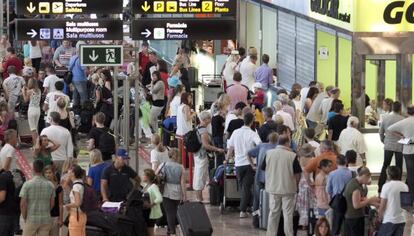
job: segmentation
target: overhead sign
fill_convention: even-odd
[[[81,45],[80,50],[80,61],[81,65],[86,66],[121,66],[123,63],[123,47],[120,45]]]
[[[42,1],[34,0],[17,0],[16,6],[17,14],[21,15],[44,14],[88,14],[92,13],[103,14],[113,14],[122,13],[123,9],[123,0],[40,0]]]
[[[53,39],[60,40],[123,40],[123,29],[122,20],[104,19],[97,20],[71,19],[60,20],[42,19],[17,19],[16,22],[17,36],[17,40],[49,40]]]
[[[236,16],[237,12],[237,0],[166,0],[132,0],[132,10],[133,14],[161,14],[165,13],[170,14],[195,14],[200,13],[223,14]]]
[[[145,18],[134,20],[131,27],[132,35],[132,40],[184,40],[189,39],[194,40],[213,39],[217,40],[236,39],[237,33],[236,20],[232,18],[228,18],[222,17],[223,18],[211,19],[174,18],[165,19],[151,18]]]
[[[325,15],[331,18],[341,21],[349,23],[351,22],[351,14],[348,12],[339,12],[340,0],[311,0],[311,11],[325,16]]]

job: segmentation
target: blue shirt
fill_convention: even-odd
[[[100,187],[101,177],[104,170],[109,164],[105,162],[98,164],[89,168],[88,175],[89,178],[93,179],[93,183],[92,187],[96,192],[100,193]]]
[[[339,166],[337,167],[339,168],[334,171],[330,172],[327,178],[326,192],[332,197],[336,195],[341,193],[346,185],[352,178],[352,173],[347,167]]]
[[[79,59],[78,55],[75,55],[71,57],[68,68],[69,69],[73,68],[72,69],[73,78],[73,82],[87,81],[87,78],[85,72],[85,67],[82,67],[80,63],[80,59]]]
[[[266,64],[262,64],[255,72],[255,82],[258,82],[262,84],[262,89],[266,91],[273,82],[273,72],[271,68]]]
[[[256,169],[255,182],[258,183],[265,183],[265,171],[264,171],[260,168],[265,158],[267,151],[276,148],[277,144],[263,143],[259,144],[259,145],[252,149],[248,152],[248,156],[253,157],[251,158],[256,158],[256,163],[258,168]]]

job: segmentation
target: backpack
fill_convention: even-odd
[[[114,154],[115,152],[116,147],[114,134],[111,133],[109,129],[105,129],[99,137],[98,147],[97,148],[103,153],[107,153]]]
[[[86,213],[97,210],[99,209],[98,200],[95,190],[90,186],[87,184],[86,184],[79,182],[75,182],[74,185],[77,184],[81,185],[84,187],[84,191],[82,201],[80,208],[82,211],[82,212]]]
[[[192,153],[196,153],[197,152],[201,149],[202,145],[199,135],[198,127],[195,128],[184,135],[184,145],[187,151]]]

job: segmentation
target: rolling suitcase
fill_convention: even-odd
[[[262,189],[260,190],[259,207],[260,212],[259,217],[259,228],[262,229],[266,230],[267,228],[269,212],[269,194],[264,190],[266,189]]]
[[[177,216],[183,235],[184,236],[211,236],[213,232],[213,229],[205,208],[203,204],[198,202],[186,202],[178,207]]]

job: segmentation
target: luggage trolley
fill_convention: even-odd
[[[234,206],[240,203],[240,194],[238,184],[237,177],[234,170],[234,165],[232,164],[228,164],[225,168],[225,172],[223,176],[224,180],[224,194],[222,203],[220,205],[219,209],[221,214],[223,214],[227,206]]]
[[[203,74],[202,77],[203,98],[203,100],[204,109],[210,109],[211,106],[213,102],[217,100],[217,94],[224,91],[223,79],[222,79],[221,75],[217,74]]]

